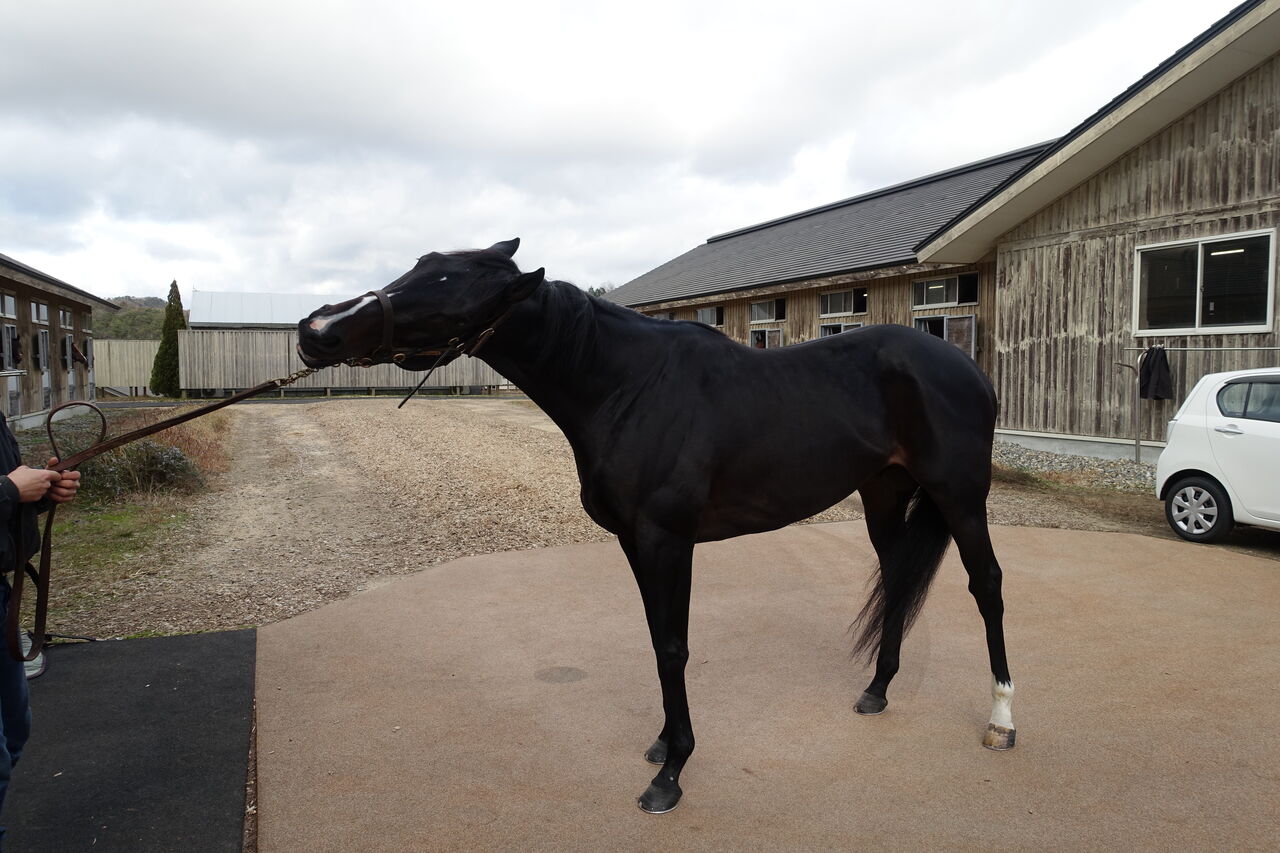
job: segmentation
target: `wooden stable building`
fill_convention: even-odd
[[[95,310],[116,311],[117,306],[7,256],[0,255],[0,379],[3,383],[0,406],[13,429],[33,425],[53,406],[75,399],[93,399],[95,395],[94,354],[91,319]]]
[[[950,340],[987,367],[991,352],[994,267],[986,258],[960,264],[919,262],[914,246],[1037,157],[1048,146],[1038,145],[814,209],[713,237],[704,244],[611,292],[608,297],[653,316],[705,322],[741,342],[762,348],[783,346],[876,323],[910,324]]]
[[[905,323],[942,336],[969,352],[992,378],[1001,402],[1001,436],[1028,445],[1106,455],[1130,453],[1136,430],[1156,449],[1169,419],[1197,379],[1210,372],[1280,364],[1276,311],[1277,227],[1280,222],[1280,0],[1246,2],[1059,140],[721,236],[615,290],[609,297],[648,314],[707,322],[750,346],[785,345],[875,322]],[[1165,346],[1173,372],[1174,400],[1144,400],[1134,412],[1134,370],[1141,351],[1154,344]]]

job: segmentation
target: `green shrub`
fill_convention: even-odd
[[[88,461],[82,467],[84,485],[81,493],[88,500],[120,497],[127,494],[148,493],[164,490],[191,491],[203,485],[203,479],[195,464],[178,448],[149,439],[142,439]]]

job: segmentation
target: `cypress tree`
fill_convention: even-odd
[[[174,397],[179,396],[178,330],[186,328],[180,295],[176,281],[171,282],[165,313],[160,345],[155,358],[149,385],[152,392],[160,395]]]

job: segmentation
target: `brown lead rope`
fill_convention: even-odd
[[[54,452],[60,459],[47,469],[58,472],[70,470],[103,453],[264,392],[285,387],[315,372],[317,368],[307,368],[280,379],[270,380],[219,401],[126,433],[105,441],[106,419],[100,409],[92,403],[81,401],[68,402],[50,410],[46,422]],[[14,660],[33,661],[44,645],[51,569],[50,553],[52,529],[57,503],[48,509],[43,533],[39,571],[28,562],[23,567],[16,564],[24,558],[25,546],[21,523],[17,524],[18,532],[15,543],[15,561],[12,588],[5,618],[5,634],[8,651]],[[99,442],[91,447],[64,459],[59,454],[52,433],[53,417],[58,411],[74,406],[83,406],[94,410],[102,418],[103,426]],[[25,575],[29,575],[37,587],[32,646],[26,654],[22,652],[20,614]]]

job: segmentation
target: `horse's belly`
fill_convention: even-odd
[[[713,489],[710,499],[700,515],[697,527],[697,541],[714,541],[752,533],[774,530],[807,518],[833,506],[852,494],[858,484],[851,479],[828,472],[820,481],[810,478],[799,478],[781,482],[763,479],[744,484],[727,484],[725,489]]]

